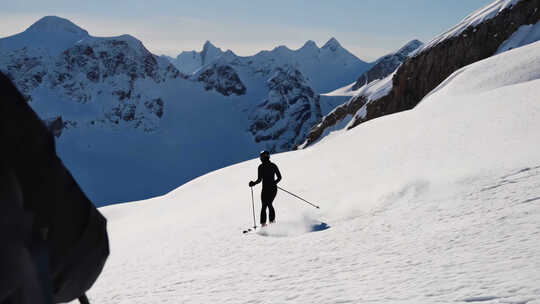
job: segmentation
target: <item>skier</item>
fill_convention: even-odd
[[[270,154],[267,150],[260,152],[260,157],[261,163],[258,168],[258,177],[256,181],[250,181],[249,185],[251,188],[262,181],[262,188],[261,195],[262,207],[260,217],[260,223],[262,227],[266,226],[266,208],[269,208],[269,220],[272,224],[275,220],[275,211],[272,205],[272,203],[277,193],[277,185],[282,178],[278,167],[274,163],[270,162]],[[278,179],[274,179],[276,175]]]

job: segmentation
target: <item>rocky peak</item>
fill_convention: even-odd
[[[45,16],[30,26],[26,31],[31,32],[36,32],[57,34],[68,33],[79,36],[82,38],[88,36],[88,32],[73,23],[67,19],[55,16]]]
[[[192,78],[204,84],[204,90],[214,90],[225,96],[236,95],[244,95],[246,92],[246,87],[242,82],[235,69],[229,65],[218,62],[214,62],[198,71]]]
[[[317,50],[319,49],[315,42],[311,40],[308,40],[301,48],[301,50]]]
[[[339,42],[338,42],[336,38],[333,37],[327,41],[323,46],[322,49],[328,49],[332,51],[336,51],[337,49],[341,48],[341,46]]]
[[[206,65],[211,64],[215,60],[223,55],[224,53],[221,49],[213,45],[210,41],[206,41],[203,46],[202,50],[198,52],[194,50],[192,51],[184,51],[179,54],[176,58],[167,58],[180,72],[187,74],[192,74]]]
[[[66,49],[72,46],[78,41],[90,37],[87,31],[79,27],[66,19],[54,16],[48,16],[40,19],[23,32],[12,36],[0,39],[0,50],[10,52],[25,52],[29,55],[34,56],[46,56],[54,57]]]
[[[409,56],[412,52],[418,49],[425,44],[422,42],[416,39],[415,39],[411,41],[410,41],[399,50],[395,53],[404,57],[405,57]]]
[[[203,49],[200,54],[201,58],[201,65],[203,66],[209,63],[217,58],[223,54],[223,51],[215,46],[209,41],[206,41],[204,45],[203,44]]]
[[[217,47],[208,40],[203,44],[203,47],[202,52],[204,52],[210,50],[221,50],[221,49]]]

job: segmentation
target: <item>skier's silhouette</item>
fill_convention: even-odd
[[[256,181],[250,181],[248,186],[252,187],[261,182],[262,180],[262,188],[261,195],[262,207],[260,216],[260,220],[261,226],[266,226],[266,208],[270,209],[269,210],[269,219],[272,224],[275,220],[275,211],[272,204],[277,192],[277,184],[282,179],[280,172],[278,168],[274,163],[270,162],[270,153],[267,151],[262,151],[260,154],[260,159],[262,163],[258,166],[258,177]],[[274,177],[277,176],[277,179]]]

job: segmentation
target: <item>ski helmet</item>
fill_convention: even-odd
[[[269,151],[265,150],[261,151],[259,156],[262,162],[263,161],[268,160],[270,159],[270,155]]]

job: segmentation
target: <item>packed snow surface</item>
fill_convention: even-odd
[[[144,201],[100,208],[107,218],[112,252],[103,274],[89,294],[92,302],[101,303],[516,303],[540,303],[540,161],[538,136],[540,129],[540,42],[503,53],[459,70],[412,110],[372,120],[340,136],[329,138],[308,149],[272,155],[284,176],[280,186],[320,205],[321,209],[315,209],[283,192],[276,196],[277,223],[254,233],[242,234],[242,230],[253,225],[249,180],[255,180],[258,160],[251,160],[204,175],[164,196]],[[255,207],[260,208],[258,185],[255,189]]]

